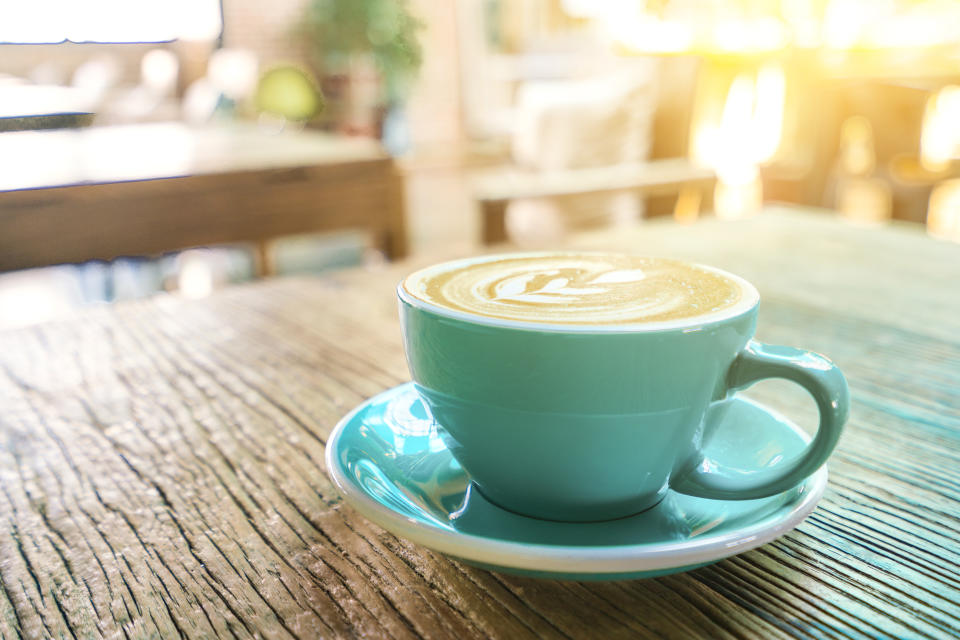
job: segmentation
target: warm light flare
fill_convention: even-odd
[[[769,65],[762,68],[755,74],[741,73],[734,78],[725,97],[718,121],[704,120],[696,124],[693,130],[691,155],[697,164],[714,169],[719,177],[715,196],[715,209],[718,217],[727,218],[743,217],[759,210],[762,200],[762,186],[758,168],[773,158],[779,149],[782,135],[786,87],[785,73],[780,65]]]
[[[927,227],[929,235],[942,239],[960,243],[960,180],[955,179],[943,182],[935,188],[931,194],[927,218]]]
[[[825,12],[823,24],[823,41],[830,48],[844,50],[853,48],[862,37],[862,33],[867,27],[869,22],[874,15],[871,5],[875,4],[875,0],[831,0],[828,4]]]
[[[674,53],[682,53],[691,49],[694,44],[694,34],[690,27],[684,23],[648,17],[644,17],[636,21],[624,21],[610,20],[603,25],[612,39],[627,49],[657,54]]]
[[[753,121],[754,152],[758,162],[762,163],[771,160],[777,152],[780,146],[783,130],[784,113],[786,97],[786,78],[783,69],[778,66],[765,66],[758,72],[756,83],[756,102]]]
[[[637,53],[683,52],[712,55],[771,53],[783,50],[789,46],[833,51],[890,50],[932,47],[960,43],[960,2],[949,0],[782,0],[777,2],[705,3],[620,1],[614,0],[562,0],[568,15],[593,20],[608,30],[615,42]],[[683,33],[682,46],[659,35],[655,26],[663,25],[675,35]]]
[[[716,216],[721,219],[731,220],[744,218],[758,213],[761,208],[763,191],[759,173],[754,165],[752,177],[743,182],[733,183],[718,181],[714,195],[714,208]]]
[[[937,172],[945,170],[953,159],[960,158],[960,86],[946,86],[927,100],[924,113],[920,145],[921,163],[926,170]]]
[[[691,224],[696,222],[699,217],[702,198],[702,193],[700,189],[687,187],[680,190],[676,201],[673,215],[675,220],[682,224]]]
[[[840,159],[841,167],[844,173],[853,176],[868,176],[874,171],[876,163],[873,128],[869,120],[860,114],[847,118],[841,126],[840,137]]]
[[[740,52],[763,52],[776,51],[785,47],[789,41],[789,35],[784,24],[776,18],[772,17],[751,19],[732,19],[722,20],[714,27],[713,32],[714,43],[719,51],[735,53]]]

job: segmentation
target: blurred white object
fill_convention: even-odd
[[[156,95],[163,97],[174,94],[179,73],[179,62],[175,54],[165,49],[153,49],[145,54],[141,61],[141,79],[142,85]]]
[[[232,100],[240,102],[249,98],[253,93],[256,87],[258,76],[258,61],[255,52],[243,49],[218,49],[212,53],[208,65],[207,76],[212,87]]]
[[[81,92],[86,100],[96,103],[100,102],[110,89],[116,85],[121,75],[119,64],[113,56],[104,54],[98,55],[83,63],[74,72],[71,82],[72,86]]]
[[[47,85],[62,86],[67,84],[69,80],[69,75],[62,65],[56,62],[50,61],[45,61],[38,64],[30,70],[27,77],[32,84],[39,85]]]
[[[215,267],[213,259],[215,254],[208,250],[200,249],[195,249],[182,252],[178,257],[179,272],[177,277],[178,289],[184,297],[195,299],[203,298],[208,296],[213,292],[215,281]]]
[[[25,326],[62,317],[84,303],[84,296],[72,266],[58,266],[41,269],[34,269],[0,274],[0,330]]]
[[[254,275],[254,258],[247,248],[239,246],[218,246],[216,247],[188,249],[177,254],[172,260],[168,257],[163,269],[170,277],[165,285],[169,289],[175,289],[184,297],[196,299],[208,296],[215,290],[233,282],[249,281]]]
[[[213,116],[216,110],[220,94],[207,78],[201,78],[194,82],[186,89],[182,102],[182,115],[184,120],[191,124],[202,124],[208,122]]]

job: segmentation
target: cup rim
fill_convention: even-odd
[[[451,260],[421,268],[405,276],[396,286],[398,298],[412,307],[440,316],[470,324],[508,329],[570,334],[631,334],[668,332],[680,330],[686,333],[741,317],[756,309],[760,301],[759,292],[753,284],[740,276],[709,265],[659,256],[647,255],[641,256],[677,261],[718,274],[734,281],[740,286],[744,295],[739,301],[730,307],[706,314],[673,320],[655,322],[616,324],[569,324],[538,322],[489,317],[443,307],[419,298],[406,289],[405,284],[413,276],[427,270],[460,265],[470,265],[500,259],[563,255],[641,255],[621,252],[583,251],[533,251],[497,253]]]

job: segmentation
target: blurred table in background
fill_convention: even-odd
[[[0,532],[0,634],[4,637],[183,637],[604,638],[942,638],[960,635],[960,295],[960,245],[935,241],[911,226],[853,227],[826,213],[778,209],[739,222],[705,221],[686,227],[663,221],[573,237],[568,248],[634,251],[712,263],[755,281],[762,295],[758,339],[827,353],[847,374],[852,392],[851,420],[830,463],[830,487],[817,509],[798,529],[758,549],[685,574],[629,582],[595,583],[557,582],[498,574],[465,565],[401,540],[365,520],[341,502],[323,469],[325,439],[338,420],[361,401],[408,379],[396,309],[395,283],[411,269],[454,256],[441,254],[372,270],[343,271],[321,277],[280,278],[224,290],[200,302],[169,296],[80,313],[62,321],[0,334]],[[810,428],[816,416],[812,401],[787,383],[764,382],[750,392]]]
[[[281,236],[349,228],[370,230],[374,245],[391,258],[404,255],[406,248],[402,187],[392,159],[374,141],[337,137],[310,131],[270,133],[253,126],[230,125],[195,128],[175,123],[86,128],[81,130],[0,133],[0,271],[115,257],[151,255],[196,246],[248,242],[260,247],[262,271],[270,272],[268,241]]]

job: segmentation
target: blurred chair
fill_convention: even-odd
[[[614,166],[629,162],[636,162],[647,156],[650,144],[649,131],[655,100],[655,92],[649,74],[632,70],[584,80],[560,80],[529,82],[521,87],[517,101],[516,127],[513,139],[513,157],[518,166],[532,171],[543,172]],[[507,227],[514,240],[555,240],[570,229],[602,226],[615,221],[628,221],[638,217],[641,204],[636,193],[628,191],[603,193],[568,194],[558,197],[513,200],[508,209]]]
[[[474,195],[481,208],[484,243],[502,241],[508,236],[522,244],[549,242],[571,230],[634,221],[642,212],[641,192],[676,193],[686,187],[706,187],[713,183],[713,172],[696,168],[680,158],[652,163],[644,162],[650,147],[650,129],[657,96],[652,68],[634,65],[598,78],[528,83],[519,91],[513,143],[514,166],[482,175],[475,183]]]
[[[715,173],[711,170],[694,166],[686,159],[672,158],[605,167],[533,173],[507,169],[496,170],[479,175],[474,182],[474,198],[479,206],[481,218],[481,239],[484,244],[493,244],[508,240],[507,207],[511,201],[614,194],[620,192],[632,192],[645,195],[678,195],[695,191],[710,193],[716,182]],[[565,232],[565,227],[547,232]]]

